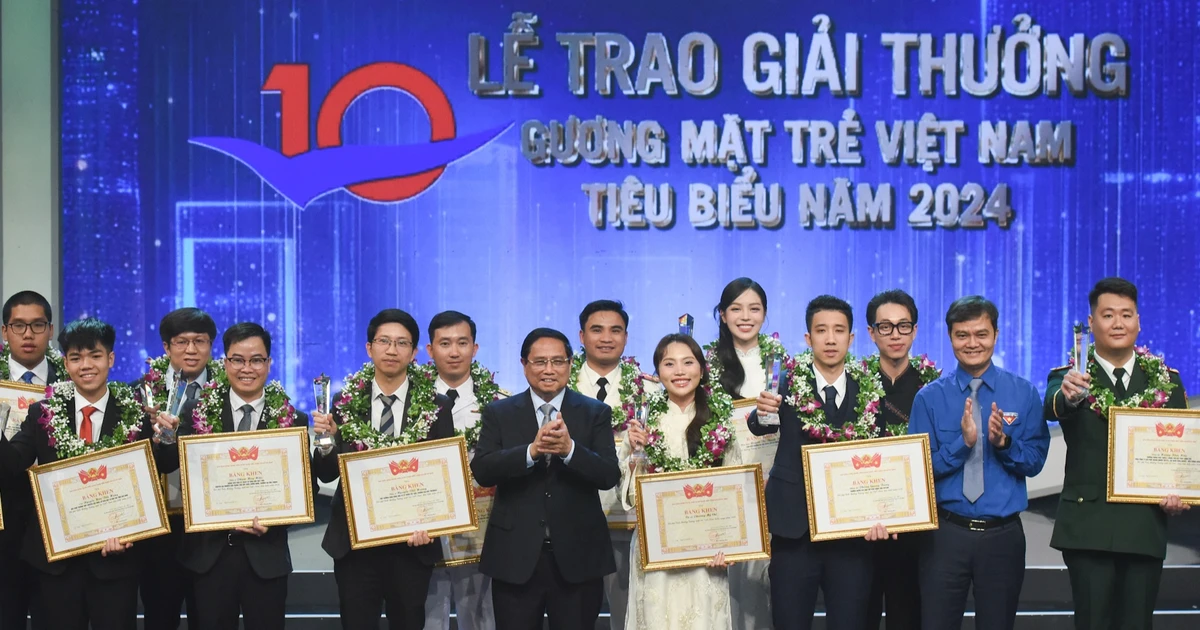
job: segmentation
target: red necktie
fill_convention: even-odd
[[[85,444],[92,444],[93,440],[92,436],[93,432],[91,417],[98,410],[93,406],[86,406],[82,408],[82,420],[80,430],[80,436],[83,440]]]

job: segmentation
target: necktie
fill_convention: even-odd
[[[180,407],[186,394],[187,389],[189,385],[184,379],[182,372],[176,372],[175,379],[176,384],[170,407],[168,413],[173,416],[177,416]]]
[[[449,400],[449,406],[451,410],[453,410],[457,401],[459,394],[456,389],[450,389],[445,393]]]
[[[380,429],[380,433],[384,435],[392,435],[394,424],[394,417],[393,406],[398,399],[396,395],[389,395],[379,394],[377,398],[382,401],[384,407],[381,414]]]
[[[837,411],[837,389],[833,385],[829,385],[823,388],[825,407],[826,405],[826,418],[830,419],[831,415]]]
[[[251,426],[253,410],[253,405],[247,404],[241,407],[242,416],[236,429],[238,432],[242,432],[251,430]]]
[[[28,384],[32,384],[34,381],[35,375],[33,371],[27,371],[21,376],[21,381]]]
[[[82,421],[80,427],[80,436],[85,444],[93,444],[93,433],[92,416],[98,409],[93,406],[86,406],[81,409],[82,415]]]
[[[555,408],[551,403],[546,403],[539,407],[539,409],[542,413],[542,417],[539,423],[539,428],[545,425],[553,419],[553,415],[555,412]],[[550,453],[543,453],[543,459],[548,465],[550,462]]]
[[[975,423],[977,430],[977,439],[969,454],[964,466],[963,492],[966,499],[973,503],[984,493],[983,445],[987,437],[982,421],[982,411],[977,394],[982,382],[981,378],[975,378],[970,381],[969,386],[971,390],[970,398],[972,402],[972,419]]]
[[[596,397],[600,402],[604,402],[607,396],[607,392],[606,388],[608,384],[607,378],[603,377],[600,377],[597,382],[598,389]]]
[[[1123,400],[1127,395],[1127,390],[1124,383],[1124,379],[1127,372],[1124,368],[1116,368],[1113,373],[1114,379],[1114,394],[1117,400]]]

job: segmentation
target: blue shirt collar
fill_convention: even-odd
[[[986,370],[980,377],[985,385],[992,391],[996,391],[996,381],[998,377],[998,369],[992,361]],[[955,371],[955,379],[961,391],[967,391],[971,381],[974,377],[963,369],[960,363],[958,364]]]

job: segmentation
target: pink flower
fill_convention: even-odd
[[[57,441],[52,435],[47,437],[47,443],[49,447],[54,448],[55,448],[57,444]]]
[[[869,414],[874,414],[878,412],[879,406],[879,400],[874,400],[865,407],[864,411]]]
[[[47,385],[44,392],[44,397],[49,398],[53,396],[55,392],[54,386],[50,385]]]
[[[357,451],[362,451],[367,450],[367,445],[362,441],[358,441],[355,443],[355,447]]]
[[[1151,405],[1149,400],[1144,400],[1138,405],[1141,407],[1145,408],[1149,408]]]
[[[152,370],[145,375],[144,380],[148,382],[153,382],[160,381],[162,377],[158,372]]]
[[[1166,403],[1168,399],[1167,395],[1163,390],[1159,390],[1155,392],[1155,402],[1159,404],[1155,406],[1160,406]]]
[[[366,388],[366,381],[364,380],[359,380],[355,385],[357,390],[362,390]]]
[[[778,332],[774,332],[771,334],[771,338],[775,340],[779,340],[780,336]]]

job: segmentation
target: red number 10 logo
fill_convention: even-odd
[[[408,65],[392,62],[376,62],[358,68],[344,75],[326,94],[317,115],[316,144],[318,149],[342,146],[341,126],[345,113],[358,98],[376,89],[395,89],[407,93],[416,99],[429,116],[431,128],[431,141],[450,140],[456,136],[456,124],[451,106],[444,92],[429,76]],[[281,97],[281,153],[289,158],[310,151],[309,116],[310,85],[308,64],[275,64],[261,89],[262,93],[278,93]],[[362,183],[347,187],[348,191],[363,199],[383,203],[400,201],[417,195],[435,183],[446,168],[441,166],[419,174]]]

